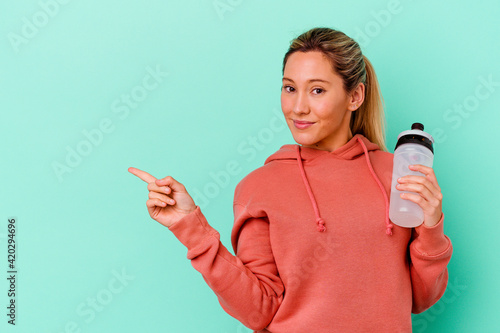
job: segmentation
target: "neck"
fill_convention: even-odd
[[[306,147],[315,149],[328,151],[331,152],[341,147],[351,140],[353,137],[353,135],[349,127],[348,132],[344,135],[340,135],[335,138],[332,142],[324,143],[326,142],[318,142],[314,144],[310,145],[301,145],[302,147]]]

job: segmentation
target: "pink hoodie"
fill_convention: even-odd
[[[451,257],[452,247],[450,240],[443,232],[443,216],[437,225],[431,228],[422,225],[414,229],[402,228],[389,222],[388,211],[393,155],[382,150],[359,133],[343,146],[332,152],[287,144],[266,159],[265,165],[251,172],[236,186],[234,200],[234,224],[230,240],[236,256],[232,255],[220,241],[219,233],[209,225],[199,206],[168,229],[188,248],[187,257],[217,296],[221,305],[226,312],[256,332],[288,333],[295,332],[411,332],[411,312],[420,313],[434,304],[444,293],[448,279],[447,265]]]

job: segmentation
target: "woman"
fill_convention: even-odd
[[[402,228],[390,223],[388,211],[393,155],[385,151],[382,102],[374,70],[356,42],[341,32],[327,28],[314,28],[293,40],[283,62],[282,110],[296,144],[286,144],[266,159],[264,165],[248,174],[235,188],[234,207],[235,219],[231,239],[235,257],[220,242],[218,232],[211,227],[183,185],[170,176],[158,179],[143,171],[133,168],[128,170],[148,183],[149,198],[146,202],[150,216],[168,228],[188,249],[187,256],[217,296],[225,311],[256,332],[411,332],[411,313],[420,313],[434,304],[444,293],[448,279],[447,265],[452,255],[451,241],[443,232],[442,195],[432,168],[416,165],[410,168],[424,175],[402,177],[397,188],[409,192],[402,197],[416,203],[424,210],[425,222],[417,228]]]

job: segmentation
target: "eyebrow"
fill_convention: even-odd
[[[329,83],[331,82],[321,79],[311,79],[307,81],[309,83],[314,82],[318,82]],[[282,81],[288,81],[295,82],[291,79],[286,77],[283,77]]]

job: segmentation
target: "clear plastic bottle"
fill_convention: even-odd
[[[413,202],[400,197],[400,193],[413,193],[408,191],[399,191],[396,187],[398,178],[408,175],[413,175],[424,176],[419,172],[410,170],[408,165],[417,164],[421,164],[432,168],[434,155],[433,148],[434,140],[431,135],[423,131],[424,127],[421,123],[414,123],[410,130],[401,132],[398,137],[398,141],[395,148],[393,164],[393,169],[391,189],[389,215],[392,222],[398,226],[411,228],[418,226],[423,223],[424,217],[423,212],[419,205]]]

